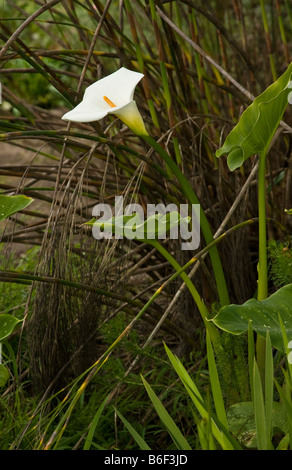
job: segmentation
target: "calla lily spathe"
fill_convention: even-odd
[[[132,71],[123,67],[115,72],[99,80],[88,87],[85,91],[82,101],[72,110],[66,113],[61,119],[76,122],[91,122],[99,120],[105,117],[109,114],[114,114],[135,133],[138,135],[148,135],[144,123],[135,101],[133,99],[135,88],[144,75],[140,73]]]

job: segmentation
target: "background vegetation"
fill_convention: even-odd
[[[211,356],[207,357],[205,329],[193,297],[178,278],[165,287],[138,322],[131,323],[139,311],[173,273],[173,268],[153,246],[133,241],[95,240],[85,222],[91,219],[93,206],[100,202],[114,203],[115,195],[123,195],[126,203],[184,203],[185,199],[174,175],[158,154],[114,117],[90,124],[72,124],[61,120],[62,115],[80,101],[87,85],[123,66],[146,75],[136,90],[135,97],[148,131],[170,154],[194,188],[215,237],[249,218],[254,222],[231,232],[217,244],[231,303],[242,304],[256,294],[258,252],[256,155],[231,174],[224,158],[216,159],[215,153],[251,101],[285,71],[291,60],[292,32],[292,9],[289,0],[233,0],[175,1],[113,0],[18,1],[2,0],[1,7],[0,41],[0,77],[2,85],[2,100],[0,116],[0,190],[3,195],[22,194],[34,198],[32,205],[1,223],[1,314],[8,313],[25,320],[2,345],[2,361],[9,371],[9,378],[1,388],[0,409],[0,449],[135,449],[140,447],[128,423],[134,427],[143,441],[153,449],[173,449],[176,444],[155,412],[140,375],[147,380],[193,449],[216,447],[209,418],[215,409],[210,373]],[[291,166],[291,109],[287,108],[284,118],[286,125],[277,131],[267,162],[267,206],[270,272],[269,293],[292,282],[291,257],[291,216],[284,211],[292,207]],[[216,358],[225,409],[236,414],[228,418],[238,423],[235,404],[253,401],[248,367],[248,335],[236,337],[222,333],[222,352]],[[188,273],[212,315],[222,306],[210,260],[206,255]],[[190,401],[189,392],[176,374],[163,343],[179,358],[209,406],[209,414],[202,418]],[[254,422],[250,424],[250,408],[245,419],[241,408],[242,428],[231,427],[232,434],[241,447],[258,447]],[[184,265],[195,254],[180,250],[179,242],[167,239],[162,243],[180,264]],[[274,426],[273,445],[287,447],[287,418]],[[281,384],[285,381],[280,371],[286,358],[277,351],[274,355],[275,375]],[[121,340],[109,354],[104,354],[121,335]],[[281,393],[277,388],[274,399],[280,401]],[[199,250],[206,246],[203,236]]]

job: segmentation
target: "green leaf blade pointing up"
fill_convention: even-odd
[[[260,153],[267,149],[274,134],[282,118],[288,103],[288,96],[292,90],[292,62],[284,74],[274,83],[267,88],[262,94],[258,96],[248,108],[243,113],[238,123],[232,130],[227,137],[223,146],[217,150],[216,155],[218,158],[223,155],[228,155],[227,161],[229,169],[232,171],[239,167],[250,157],[255,154]]]

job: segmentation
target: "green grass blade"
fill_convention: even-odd
[[[141,450],[152,450],[144,440],[133,427],[123,416],[116,408],[115,410],[116,412],[123,423],[128,430],[139,446]]]
[[[258,448],[258,450],[267,450],[268,448],[266,434],[266,424],[264,404],[261,379],[258,367],[256,361],[254,361],[254,373],[253,377],[254,389],[253,399],[256,429]]]
[[[101,415],[108,399],[108,395],[101,404],[98,409],[90,425],[90,426],[84,445],[83,450],[89,450],[92,444],[93,436],[94,438],[94,433],[98,424]]]
[[[174,443],[179,450],[191,450],[191,448],[184,436],[182,434],[157,396],[145,379],[141,376],[143,383],[150,398],[160,418],[166,429],[170,435]]]
[[[206,406],[204,402],[195,394],[193,390],[189,389],[186,385],[186,388],[191,398],[200,404],[206,412],[207,418],[203,419],[203,421],[208,422],[210,421],[210,423],[213,435],[217,439],[223,450],[227,450],[223,436],[225,436],[232,447],[229,447],[228,443],[228,449],[238,450],[242,450],[242,449],[239,443],[229,432],[218,419],[216,415],[212,412],[209,406]],[[216,432],[216,427],[222,434],[222,439]],[[209,438],[210,440],[210,435]]]
[[[253,328],[250,321],[249,320],[248,331],[248,359],[249,375],[250,385],[251,395],[253,398],[253,367],[255,356],[255,348],[254,337]]]
[[[287,413],[288,427],[289,431],[290,449],[292,449],[292,406],[290,401],[285,395],[281,387],[275,379],[275,384],[281,400],[283,403],[285,407]]]
[[[272,420],[273,398],[273,384],[274,386],[273,378],[274,374],[272,349],[270,337],[267,331],[266,343],[266,347],[265,370],[265,401],[266,423],[266,432],[268,445],[272,448],[271,440],[272,434]]]
[[[213,398],[215,406],[216,414],[219,420],[227,430],[228,429],[228,425],[224,402],[220,383],[217,369],[213,350],[209,334],[206,332],[207,353],[209,374],[210,378]],[[229,440],[224,437],[223,438],[225,441],[225,448],[230,450],[234,448],[233,447]]]
[[[208,420],[209,418],[209,413],[208,408],[205,404],[201,395],[195,384],[187,372],[182,364],[177,357],[173,355],[166,345],[165,346],[166,352],[174,368],[190,396],[198,411],[203,419]],[[212,428],[212,432],[214,436],[223,449],[226,449],[226,441],[225,437],[227,436],[232,446],[236,445],[233,440],[229,438],[229,433],[221,422],[216,419],[216,423],[212,417],[211,424]],[[229,443],[228,444],[228,448],[230,448]],[[222,424],[222,430],[221,428],[221,424]]]
[[[218,418],[227,429],[228,426],[223,397],[218,374],[211,342],[208,332],[207,331],[206,338],[207,350],[208,366],[213,396],[216,412]]]

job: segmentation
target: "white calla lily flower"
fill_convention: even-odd
[[[141,115],[133,98],[135,88],[144,75],[140,73],[132,71],[123,67],[110,75],[99,80],[86,88],[82,101],[72,110],[66,113],[61,119],[76,122],[91,122],[99,120],[105,117],[109,114],[115,115],[134,132],[138,135],[148,135]]]

